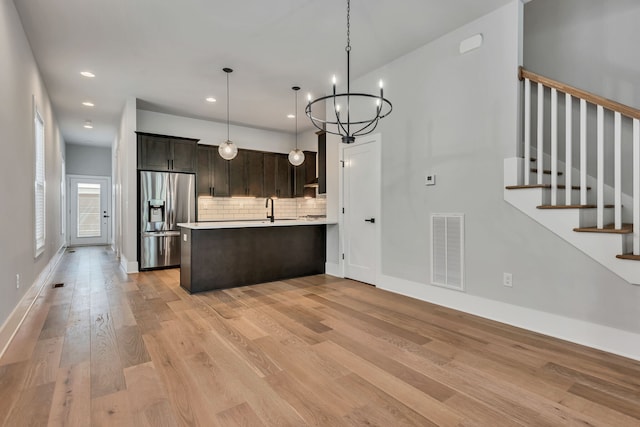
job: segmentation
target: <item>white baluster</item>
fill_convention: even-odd
[[[524,185],[529,185],[530,181],[530,163],[531,154],[530,156],[531,142],[531,81],[525,78],[524,112]]]
[[[585,99],[581,99],[580,104],[580,205],[587,205],[587,103]]]
[[[604,226],[604,108],[601,106],[597,106],[597,228],[601,230]]]
[[[640,255],[640,120],[634,118],[633,123],[633,255]]]
[[[621,113],[615,111],[614,118],[614,225],[615,229],[622,229],[621,188],[622,177],[621,168],[621,142],[622,138],[621,129],[621,124],[622,120]]]
[[[543,184],[543,176],[544,172],[543,167],[543,158],[544,154],[543,149],[543,117],[544,111],[543,107],[544,101],[544,88],[542,84],[538,82],[537,111],[537,159],[536,163],[537,173],[537,184]]]
[[[553,206],[557,205],[557,188],[558,184],[557,180],[558,166],[557,161],[558,163],[558,119],[557,117],[558,113],[557,102],[558,104],[557,90],[554,88],[551,89],[551,205]]]
[[[572,96],[568,92],[565,96],[565,174],[565,205],[572,205],[572,130]]]

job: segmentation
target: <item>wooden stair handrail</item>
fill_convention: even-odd
[[[519,69],[519,80],[528,79],[533,82],[540,83],[548,87],[557,89],[561,92],[569,94],[580,99],[583,99],[590,103],[602,106],[607,109],[620,113],[625,116],[636,119],[640,119],[640,110],[583,90],[571,86],[532,72],[525,69],[521,66]]]

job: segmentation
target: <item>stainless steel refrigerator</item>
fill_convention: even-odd
[[[196,209],[195,188],[195,175],[182,173],[139,171],[139,232],[140,236],[139,253],[140,270],[180,265],[180,230],[176,223],[194,222]]]

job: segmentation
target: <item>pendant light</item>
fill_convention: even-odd
[[[291,150],[288,156],[289,162],[294,166],[300,166],[304,162],[305,158],[304,152],[298,148],[298,128],[297,124],[298,120],[298,92],[301,88],[297,86],[293,86],[292,89],[295,94],[295,108],[294,112],[295,118],[295,143],[296,141],[295,149]]]
[[[218,151],[221,157],[226,160],[232,160],[237,156],[238,150],[237,146],[229,138],[229,129],[230,125],[229,120],[229,74],[234,71],[230,68],[223,68],[223,70],[227,76],[227,140],[219,146]]]
[[[345,48],[347,56],[347,93],[336,93],[336,78],[333,76],[333,93],[313,100],[309,94],[305,113],[317,128],[329,133],[342,136],[342,143],[354,143],[356,137],[368,134],[375,130],[379,120],[390,114],[392,110],[392,103],[384,98],[382,80],[380,86],[379,96],[365,93],[350,93],[350,54],[351,50],[350,37],[350,0],[347,0],[347,44]],[[325,102],[332,103],[335,120],[329,118],[325,119],[314,116],[313,107],[325,109]],[[358,109],[372,109],[370,119],[352,118],[351,111],[352,103],[358,104]],[[346,114],[341,115],[341,101],[346,105]]]

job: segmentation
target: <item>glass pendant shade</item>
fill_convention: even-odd
[[[227,140],[219,146],[218,151],[221,157],[226,160],[231,160],[236,157],[238,153],[238,149],[236,145],[231,141]]]
[[[288,156],[288,159],[290,163],[294,166],[298,166],[302,164],[305,160],[305,156],[303,151],[297,148],[292,150],[291,151]]]

